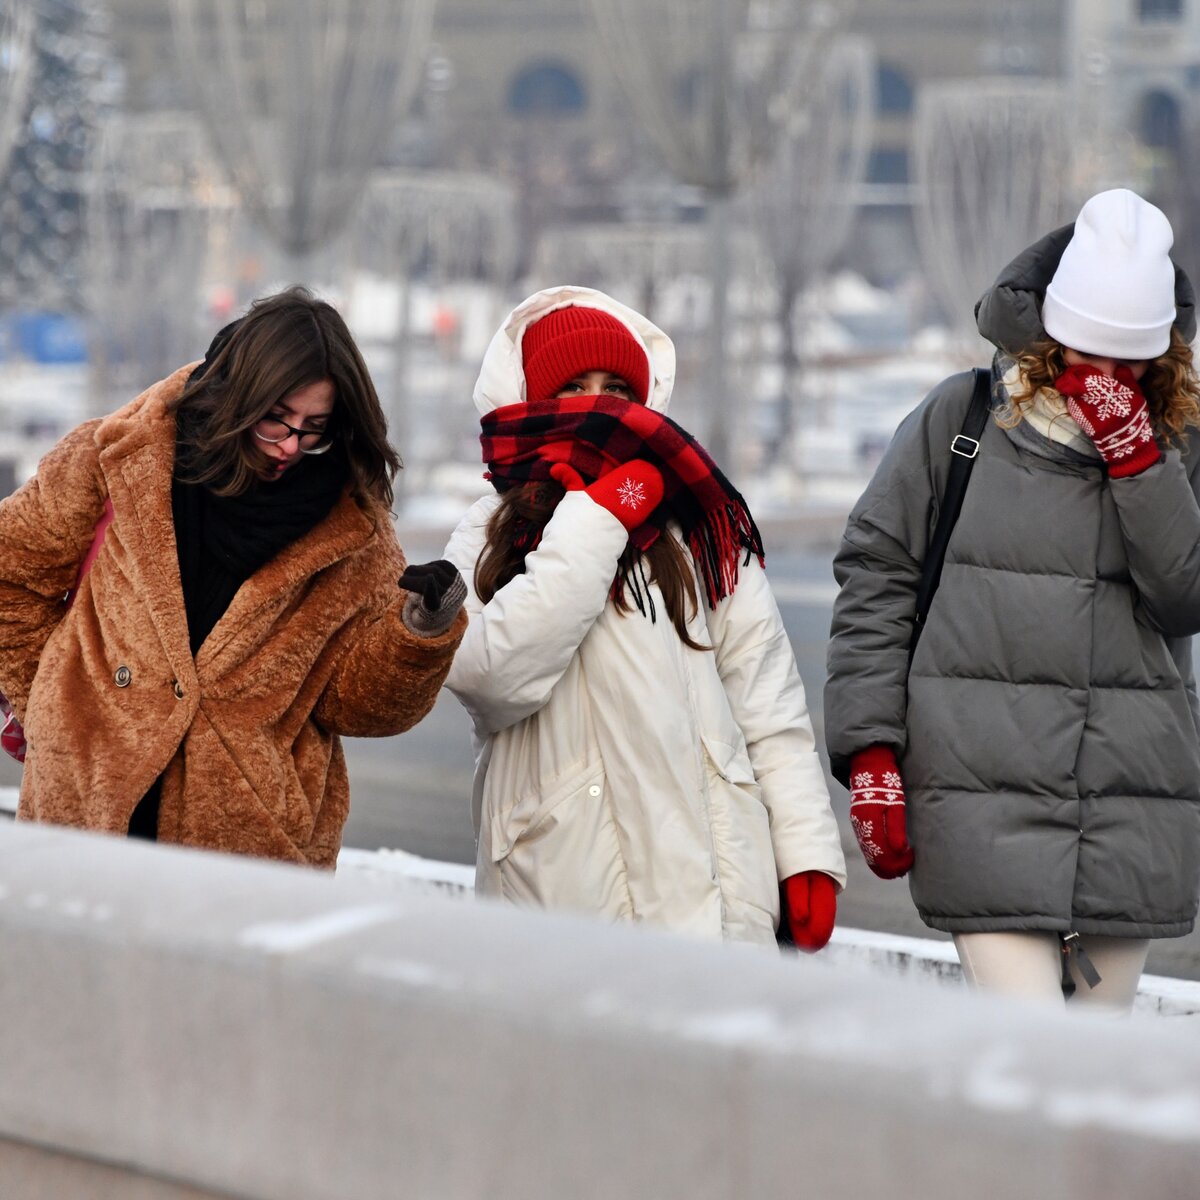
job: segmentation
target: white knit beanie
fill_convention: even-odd
[[[1175,272],[1169,253],[1174,237],[1166,215],[1129,189],[1114,189],[1094,195],[1082,207],[1075,223],[1074,231],[1045,294],[1042,311],[1043,326],[1051,338],[1082,353],[1132,360],[1151,360],[1165,353],[1170,343],[1170,330],[1176,315],[1174,298]]]

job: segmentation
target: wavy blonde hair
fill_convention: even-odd
[[[1190,346],[1175,328],[1171,329],[1169,348],[1162,355],[1150,362],[1140,384],[1145,395],[1156,432],[1170,443],[1179,441],[1187,428],[1200,428],[1200,379],[1197,375]],[[1066,368],[1063,345],[1052,339],[1044,337],[1016,357],[1019,379],[1017,387],[1010,393],[1007,404],[996,413],[995,418],[1002,427],[1011,428],[1018,424],[1040,389],[1053,389],[1054,381]]]

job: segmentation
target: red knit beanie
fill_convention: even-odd
[[[643,404],[647,402],[650,384],[650,370],[647,352],[625,324],[614,316],[595,308],[572,305],[552,311],[529,326],[523,336],[522,349],[527,399],[534,402],[553,398],[566,383],[589,371],[602,370],[621,376],[632,388],[637,399]]]

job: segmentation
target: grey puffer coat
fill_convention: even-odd
[[[1138,937],[1177,937],[1193,929],[1200,878],[1200,718],[1189,639],[1200,627],[1200,435],[1138,476],[1110,481],[1100,460],[1046,439],[1025,422],[1010,432],[989,421],[911,673],[907,661],[916,587],[949,464],[949,443],[964,421],[973,381],[969,372],[946,380],[903,422],[875,476],[852,513],[834,567],[841,589],[834,611],[824,720],[834,773],[846,783],[849,757],[874,743],[891,746],[900,759],[916,862],[909,878],[914,900],[926,924],[947,931],[1044,930]],[[1072,231],[1067,226],[1016,258],[976,309],[981,332],[1004,352],[1014,352],[1041,337],[1040,296]],[[1196,334],[1191,287],[1177,271],[1177,327],[1189,340]]]

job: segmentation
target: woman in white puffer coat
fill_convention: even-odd
[[[482,417],[484,459],[496,493],[479,500],[457,527],[444,553],[468,580],[470,625],[447,682],[473,718],[477,757],[474,810],[478,839],[477,888],[482,895],[648,923],[701,937],[774,944],[783,901],[785,930],[801,949],[816,950],[829,941],[845,864],[795,660],[763,569],[761,542],[744,502],[693,438],[665,416],[676,364],[672,342],[648,320],[599,291],[564,286],[535,294],[510,313],[488,348],[473,398]]]

